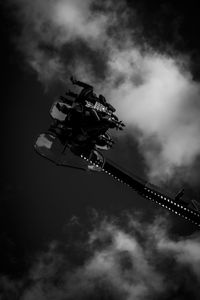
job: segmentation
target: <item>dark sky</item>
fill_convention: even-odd
[[[23,278],[29,271],[35,256],[41,251],[45,250],[52,241],[56,240],[65,243],[71,243],[71,239],[84,239],[87,231],[91,229],[94,212],[94,208],[97,214],[116,217],[120,217],[125,211],[131,213],[137,211],[142,213],[142,219],[152,222],[155,215],[161,214],[165,216],[165,212],[134,193],[126,187],[115,182],[106,175],[83,172],[56,166],[38,156],[32,148],[37,135],[48,127],[50,120],[48,112],[54,98],[64,92],[64,86],[58,83],[45,92],[43,85],[39,82],[35,73],[25,62],[23,55],[17,48],[14,41],[19,34],[21,29],[9,8],[2,7],[1,15],[1,96],[1,157],[0,242],[1,247],[0,264],[1,275],[17,280]],[[200,61],[199,57],[200,45],[199,37],[200,33],[200,22],[197,3],[191,1],[186,4],[175,1],[128,1],[129,5],[136,9],[142,32],[149,43],[161,50],[166,46],[167,51],[180,51],[191,55],[191,65],[194,78],[198,81],[200,72]],[[140,176],[145,176],[144,165],[136,146],[129,142],[129,137],[123,137],[110,155],[113,159]],[[167,215],[172,225],[171,231],[177,236],[186,236],[193,233],[197,229],[178,217]],[[79,225],[78,232],[71,233],[71,238],[67,225],[74,216],[78,217]],[[2,294],[2,299],[20,299],[20,291],[13,294]],[[93,297],[89,299],[119,299],[106,293],[101,298]],[[127,144],[128,149],[125,157],[123,157],[122,148],[123,143]],[[185,291],[189,298],[193,293]],[[184,299],[186,294],[181,296],[176,299]],[[78,260],[75,253],[74,261]],[[171,299],[168,294],[165,299]]]

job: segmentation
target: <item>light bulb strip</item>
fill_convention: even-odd
[[[111,170],[107,169],[108,164],[105,164],[103,168],[102,169],[103,172],[112,177],[119,182],[124,184],[129,187],[135,191],[143,197],[154,202],[155,203],[167,209],[171,212],[175,214],[180,216],[185,219],[200,227],[200,214],[197,212],[187,207],[186,207],[180,203],[175,202],[174,200],[169,197],[158,192],[143,185],[143,189],[139,190],[135,187],[118,176],[112,173]],[[82,155],[81,156],[84,160],[88,161],[92,164],[97,167],[101,167],[100,166],[97,161],[95,161],[89,160],[86,156]],[[134,182],[135,180],[129,176],[131,181],[131,178]],[[142,187],[142,183],[137,183],[140,184]],[[127,176],[127,173],[123,175]],[[123,173],[119,170],[121,174]]]

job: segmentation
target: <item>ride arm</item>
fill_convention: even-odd
[[[150,200],[167,209],[173,213],[182,217],[200,227],[200,207],[199,202],[196,201],[194,206],[194,200],[189,203],[182,200],[178,202],[176,198],[159,191],[159,188],[138,177],[123,170],[113,162],[107,160],[104,165],[102,169],[105,173],[111,176],[116,180],[128,186],[144,198]],[[91,160],[90,159],[90,163],[97,165],[99,163]],[[89,160],[89,159],[82,154],[82,158]]]
[[[77,98],[78,96],[79,95],[75,93],[70,90],[69,90],[65,93],[68,97],[69,96],[73,98]]]
[[[106,162],[104,166],[104,171],[115,179],[127,185],[143,197],[154,202],[163,207],[167,209],[175,214],[180,216],[199,226],[200,228],[200,211],[196,209],[196,208],[192,203],[184,202],[183,200],[177,201],[176,197],[172,197],[161,192],[154,186],[147,182],[133,175],[129,175],[115,166],[113,162]]]
[[[72,83],[75,85],[77,85],[83,88],[89,89],[93,90],[93,87],[92,86],[88,84],[77,80],[72,76],[71,78],[70,78]]]

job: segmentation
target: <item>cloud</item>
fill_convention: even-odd
[[[110,218],[100,218],[88,234],[88,238],[77,245],[77,241],[73,240],[74,246],[57,242],[52,242],[47,251],[40,254],[33,262],[32,266],[23,282],[10,281],[4,277],[1,281],[5,295],[9,288],[10,293],[10,300],[12,296],[21,294],[20,299],[27,300],[60,299],[122,299],[126,300],[163,299],[185,299],[185,295],[193,299],[199,299],[198,287],[200,283],[200,275],[199,271],[200,267],[200,240],[197,234],[187,237],[171,238],[167,220],[157,217],[152,224],[144,224],[135,216],[129,215],[124,218],[123,225],[117,221]],[[69,257],[76,252],[84,259],[78,262]],[[70,227],[70,231],[78,224],[73,222]]]
[[[49,0],[37,1],[10,0],[10,5],[15,5],[15,9],[18,19],[22,25],[21,35],[18,37],[17,46],[25,55],[26,60],[37,73],[40,81],[42,81],[46,85],[53,82],[51,81],[66,79],[66,64],[72,65],[72,62],[65,57],[65,64],[61,53],[62,47],[63,47],[70,43],[73,43],[80,39],[90,44],[91,47],[97,47],[96,43],[103,43],[104,31],[106,27],[107,19],[106,15],[100,13],[96,14],[91,14],[90,7],[93,4],[91,0],[82,1],[78,0]]]
[[[143,57],[137,50],[125,50],[124,52],[118,53],[114,56],[110,62],[111,68],[111,80],[113,88],[110,89],[109,97],[118,110],[120,117],[125,120],[130,133],[137,137],[140,149],[143,154],[146,161],[150,179],[158,182],[173,178],[176,174],[178,168],[185,169],[184,177],[189,176],[190,170],[195,161],[198,157],[200,152],[199,132],[200,128],[200,124],[198,116],[199,110],[199,104],[200,88],[199,84],[193,81],[189,71],[181,69],[179,60],[156,54],[146,54]],[[120,75],[124,79],[115,87],[114,83]]]
[[[182,240],[174,241],[167,239],[162,240],[162,238],[158,243],[158,247],[160,251],[169,255],[172,253],[178,263],[185,265],[191,268],[191,269],[200,281],[200,267],[199,269],[200,263],[200,238],[198,234],[198,236],[194,236],[191,240],[191,238]]]
[[[62,0],[64,1],[59,1],[55,2],[54,12],[53,15],[53,20],[56,26],[60,27],[64,30],[63,35],[63,41],[65,42],[69,40],[72,40],[77,37],[87,40],[91,39],[91,44],[94,38],[96,41],[97,39],[102,40],[101,36],[104,34],[105,24],[107,20],[106,16],[102,14],[91,14],[90,10],[90,6],[93,2],[91,0],[83,1],[78,0],[74,1],[70,0],[71,1],[66,1]]]
[[[89,82],[95,86],[98,92],[103,92],[117,109],[117,113],[127,125],[127,133],[138,142],[139,150],[145,161],[147,174],[150,180],[159,184],[169,180],[178,181],[193,181],[193,175],[196,176],[195,165],[199,157],[200,149],[199,135],[200,127],[199,117],[200,108],[198,99],[200,95],[199,83],[194,81],[189,66],[189,58],[180,54],[169,55],[149,46],[146,42],[140,27],[137,12],[129,8],[125,2],[102,1],[101,6],[94,0],[81,1],[77,0],[40,1],[10,0],[11,3],[15,3],[22,27],[22,33],[18,40],[18,46],[23,52],[29,65],[37,72],[39,80],[47,86],[58,80],[64,82],[73,73],[81,79]]]

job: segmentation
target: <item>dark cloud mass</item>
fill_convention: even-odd
[[[10,280],[5,277],[1,278],[1,284],[4,291],[4,295],[9,295],[7,299],[14,299],[20,295],[20,299],[26,300],[61,299],[122,299],[126,300],[157,299],[186,299],[185,296],[190,295],[194,300],[199,299],[200,271],[200,243],[199,236],[194,235],[185,239],[170,236],[167,221],[164,219],[157,218],[151,225],[143,223],[135,216],[128,215],[120,220],[114,220],[110,217],[96,220],[86,240],[79,240],[74,241],[74,245],[64,244],[57,242],[52,242],[47,252],[40,253],[33,261],[32,266],[27,277],[18,282]],[[73,256],[70,255],[70,248],[77,251],[78,255],[83,258],[80,262],[78,266],[73,264]],[[73,231],[74,227],[78,226],[81,232],[81,224],[72,221],[73,222],[68,224],[70,231]]]

